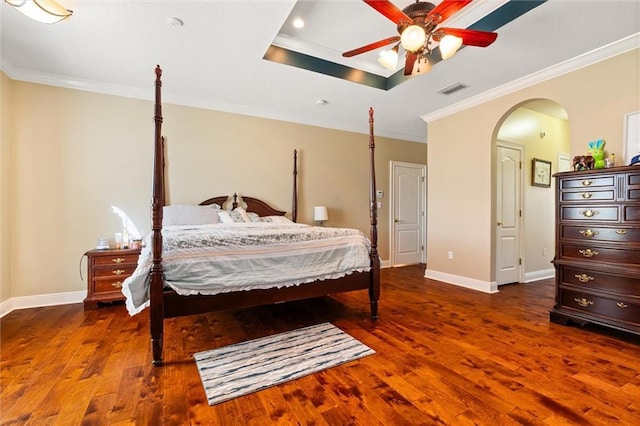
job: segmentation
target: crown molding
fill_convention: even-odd
[[[428,123],[448,116],[464,110],[517,91],[591,65],[635,49],[640,48],[640,32],[625,38],[542,70],[471,97],[457,103],[420,117]]]

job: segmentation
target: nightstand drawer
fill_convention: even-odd
[[[125,266],[109,265],[109,267],[107,268],[94,269],[92,274],[94,278],[107,277],[127,277],[132,274],[135,269],[135,266]]]
[[[96,279],[94,282],[94,293],[116,292],[120,292],[124,281],[126,277],[112,277],[105,279]]]
[[[116,253],[105,256],[97,256],[92,258],[94,266],[114,266],[127,264],[131,264],[136,265],[138,260],[139,254],[126,254]]]

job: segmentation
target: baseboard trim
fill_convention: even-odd
[[[82,303],[86,295],[86,291],[76,291],[72,292],[67,292],[38,295],[15,297],[0,303],[0,319],[14,310],[40,307],[78,303]]]
[[[426,269],[425,272],[425,278],[433,279],[462,287],[487,293],[497,293],[499,290],[496,282],[488,282],[466,277],[451,274],[443,272]]]
[[[525,273],[524,279],[526,283],[544,279],[553,278],[555,277],[555,269],[551,268],[551,269],[537,271]]]

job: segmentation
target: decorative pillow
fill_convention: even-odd
[[[237,222],[243,222],[250,223],[251,221],[246,210],[242,207],[238,207],[232,211],[231,214],[232,219]],[[240,220],[236,220],[236,219],[237,214],[238,216],[239,214]],[[237,213],[236,217],[233,213]]]
[[[180,225],[191,225],[214,224],[220,222],[217,213],[220,209],[219,205],[214,204],[212,205],[203,206],[185,205],[172,205],[163,207],[163,226]]]
[[[261,222],[261,218],[258,215],[258,214],[251,212],[247,212],[247,215],[252,223]]]
[[[284,216],[280,216],[274,215],[275,216],[270,216],[262,217],[261,220],[265,222],[277,223],[280,224],[291,224],[294,222],[288,218]]]
[[[224,224],[234,223],[234,220],[233,220],[228,212],[224,210],[221,210],[217,212],[220,222]]]

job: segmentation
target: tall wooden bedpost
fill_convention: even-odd
[[[371,250],[370,254],[371,264],[371,281],[369,287],[370,306],[372,319],[378,319],[378,303],[380,292],[380,261],[377,249],[377,213],[376,192],[375,157],[374,120],[374,111],[371,107],[369,110],[369,129],[370,133],[369,140],[370,162],[370,230]]]
[[[293,190],[292,211],[292,221],[297,223],[297,150],[294,150],[293,165]]]
[[[162,365],[163,332],[164,318],[163,291],[162,244],[162,232],[163,208],[165,204],[164,175],[164,141],[161,128],[163,122],[161,100],[161,79],[162,71],[159,65],[155,69],[156,78],[155,83],[155,112],[154,116],[155,128],[152,200],[151,199],[152,229],[151,241],[152,249],[152,265],[150,271],[150,325],[153,361],[153,365]]]

